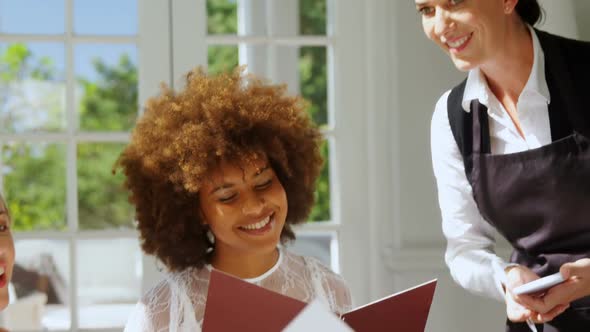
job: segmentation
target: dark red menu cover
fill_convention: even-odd
[[[392,331],[415,332],[424,332],[430,308],[432,303],[437,281],[433,280],[428,282],[392,295],[358,308],[342,315],[342,319],[352,328],[357,332],[372,331],[370,332]]]
[[[294,317],[305,307],[306,303],[260,287],[216,270],[212,269],[203,323],[203,332],[226,332],[230,331],[257,332],[278,332],[285,328]]]
[[[263,288],[213,269],[211,274],[203,324],[203,332],[249,331],[264,332],[278,332],[285,328],[303,309],[306,303]],[[357,332],[401,331],[406,332],[423,332],[426,324],[436,285],[436,279],[410,289],[395,294],[348,312],[341,317],[347,324]]]

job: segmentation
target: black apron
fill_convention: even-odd
[[[539,148],[512,154],[490,155],[490,144],[487,108],[475,100],[471,102],[472,136],[471,171],[468,176],[479,211],[486,221],[493,225],[512,245],[514,249],[510,261],[530,268],[541,277],[558,272],[562,264],[590,256],[590,139],[575,131],[571,134]],[[590,296],[576,301],[562,314],[547,324],[537,326],[539,332],[557,331],[562,332],[590,331]],[[514,323],[507,321],[506,332],[531,331],[525,323]]]

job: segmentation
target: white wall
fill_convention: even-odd
[[[439,284],[426,331],[503,331],[505,316],[503,304],[469,294],[453,282],[443,261],[445,242],[441,232],[440,215],[430,157],[430,121],[434,105],[441,94],[462,80],[466,75],[457,71],[443,52],[425,38],[413,1],[370,0],[366,6],[367,99],[369,170],[377,173],[369,176],[369,205],[372,240],[377,241],[370,244],[371,264],[369,298],[375,299],[433,278],[439,278]],[[590,13],[590,0],[541,0],[546,7],[547,17],[542,29],[568,36],[590,40],[590,25],[585,19]],[[504,241],[499,245],[503,257],[508,254],[508,246]]]
[[[590,41],[590,20],[588,20],[588,16],[590,13],[590,1],[586,0],[573,0],[573,5],[575,16],[575,21],[577,25],[577,29],[580,40]],[[545,1],[551,1],[547,0]]]
[[[544,19],[538,27],[541,29],[571,38],[578,38],[579,36],[575,16],[575,5],[583,2],[587,2],[587,0],[562,0],[558,1],[550,0],[539,0],[540,3],[546,14]]]

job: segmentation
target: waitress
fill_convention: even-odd
[[[459,70],[468,72],[467,78],[440,98],[436,105],[432,121],[431,136],[433,166],[436,178],[443,221],[443,231],[448,241],[445,259],[456,282],[472,292],[497,298],[505,302],[507,310],[507,331],[590,331],[590,167],[590,101],[586,98],[590,93],[590,43],[563,38],[532,28],[540,20],[542,11],[536,0],[415,0],[426,36],[445,51]],[[561,270],[567,281],[547,291],[544,296],[513,295],[512,289],[519,285]],[[509,241],[514,249],[509,263],[494,254],[494,228]]]

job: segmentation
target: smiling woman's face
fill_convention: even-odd
[[[422,18],[422,25],[426,36],[445,51],[459,70],[466,71],[482,65],[502,52],[505,40],[508,36],[507,27],[516,2],[512,0],[415,0],[416,6]]]
[[[279,179],[267,160],[263,159],[245,165],[223,162],[211,172],[199,191],[199,202],[204,222],[208,224],[216,239],[215,244],[216,252],[230,253],[235,252],[265,253],[272,252],[279,243],[282,230],[286,221],[288,206],[286,193]]]
[[[4,309],[8,304],[9,301],[8,286],[12,273],[15,256],[14,244],[10,228],[12,225],[9,213],[5,202],[0,195],[0,310]]]

